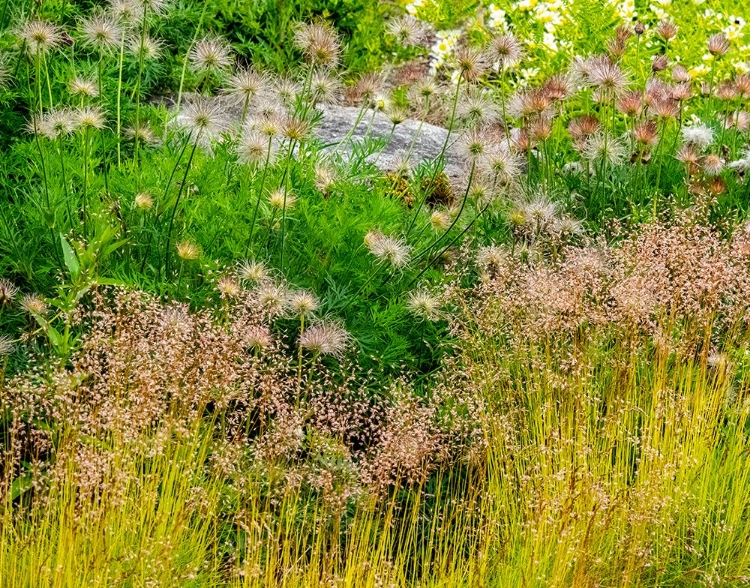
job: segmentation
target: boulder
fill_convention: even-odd
[[[449,133],[447,129],[427,123],[421,125],[419,121],[408,119],[395,126],[385,114],[368,110],[364,115],[345,144],[338,148],[337,152],[345,156],[351,153],[351,144],[362,141],[368,133],[372,137],[388,140],[382,151],[367,158],[384,171],[393,171],[407,155],[416,133],[416,139],[409,158],[411,165],[415,166],[424,161],[430,161],[438,157],[444,145]],[[360,113],[360,108],[343,106],[326,106],[321,109],[323,115],[315,130],[316,135],[329,151],[334,149],[344,139],[354,126]],[[455,132],[449,141],[445,159],[445,173],[450,177],[459,177],[462,173],[461,161],[454,144],[456,136]]]
[[[320,107],[323,116],[314,128],[314,133],[328,152],[335,151],[345,158],[351,154],[352,146],[362,142],[366,135],[387,141],[381,152],[370,155],[367,159],[384,171],[394,171],[409,152],[410,146],[416,133],[417,137],[409,157],[409,162],[413,168],[424,162],[430,162],[438,157],[449,134],[448,129],[424,122],[421,126],[418,120],[407,119],[394,127],[388,116],[381,112],[366,111],[352,133],[347,137],[360,114],[360,107],[330,105]],[[446,151],[444,172],[451,179],[461,178],[465,171],[455,145],[458,133],[454,132],[450,138]],[[236,101],[224,96],[218,96],[211,99],[217,101],[228,116],[239,123],[242,115],[242,109]],[[175,103],[174,99],[164,97],[163,101],[174,109]],[[248,116],[255,114],[251,106]],[[336,147],[347,138],[346,144]],[[189,100],[191,96],[187,95],[182,99]]]

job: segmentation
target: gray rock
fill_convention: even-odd
[[[431,161],[438,157],[444,145],[449,133],[447,129],[426,123],[420,127],[419,121],[408,119],[394,127],[390,119],[381,112],[367,111],[359,122],[348,140],[338,148],[336,147],[351,131],[360,113],[360,107],[327,106],[322,108],[323,115],[315,130],[316,135],[329,151],[336,150],[345,157],[351,154],[353,143],[361,142],[369,132],[370,137],[388,140],[381,153],[370,155],[367,159],[385,171],[393,171],[407,155],[416,133],[417,138],[409,156],[409,162],[414,167],[424,161]],[[461,159],[455,147],[456,133],[450,138],[446,152],[444,172],[450,177],[460,177],[462,173]]]
[[[407,155],[415,135],[418,130],[417,138],[409,156],[409,162],[412,168],[423,162],[430,162],[438,157],[449,134],[447,129],[427,123],[420,124],[418,120],[408,119],[397,125],[394,130],[391,120],[381,112],[366,111],[350,136],[349,134],[360,113],[361,108],[334,105],[321,107],[322,117],[314,129],[314,133],[329,153],[334,151],[345,159],[351,155],[353,148],[364,140],[366,135],[387,141],[381,152],[370,155],[367,159],[383,171],[394,171]],[[462,165],[462,159],[454,145],[459,133],[453,132],[449,140],[445,155],[444,173],[451,178],[460,178],[465,175],[465,169]],[[217,96],[211,99],[216,101],[227,115],[238,123],[242,116],[242,109],[237,101],[225,96]],[[175,101],[169,97],[161,99],[171,107],[175,107]],[[247,116],[254,115],[252,105]],[[182,99],[189,100],[191,96],[186,94]]]

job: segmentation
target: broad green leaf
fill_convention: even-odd
[[[80,272],[80,266],[77,257],[70,244],[62,233],[60,233],[64,262],[74,281],[78,276]]]
[[[33,484],[32,479],[30,474],[26,474],[26,475],[16,478],[11,484],[10,490],[11,500],[14,500],[18,498],[23,494],[32,488]]]
[[[49,325],[46,332],[49,339],[53,346],[58,347],[62,344],[63,338],[61,334],[53,327]]]

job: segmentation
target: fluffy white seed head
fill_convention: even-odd
[[[364,241],[370,252],[374,256],[380,261],[387,263],[397,268],[402,267],[408,263],[409,259],[410,247],[402,240],[374,231],[367,234]]]
[[[409,312],[420,319],[430,321],[435,321],[439,320],[441,316],[440,305],[440,300],[425,290],[418,290],[409,293],[406,306]]]
[[[342,326],[335,322],[331,321],[323,321],[312,325],[300,335],[299,342],[300,347],[311,352],[315,355],[329,355],[340,357],[344,352],[350,339],[350,335]]]
[[[191,68],[194,72],[202,74],[209,73],[221,73],[232,67],[232,59],[231,48],[225,40],[219,37],[205,37],[199,41],[193,46],[188,55],[188,61]]]

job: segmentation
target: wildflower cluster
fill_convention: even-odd
[[[175,429],[187,430],[196,425],[211,405],[221,412],[227,428],[215,441],[218,448],[226,438],[260,461],[289,460],[287,474],[312,476],[298,452],[316,436],[343,441],[344,459],[356,475],[341,492],[376,491],[405,477],[422,477],[451,454],[468,448],[469,438],[463,446],[443,439],[437,415],[445,399],[423,403],[403,390],[390,401],[385,394],[382,403],[374,406],[364,393],[365,382],[356,382],[352,366],[342,365],[343,373],[327,368],[322,356],[342,358],[352,338],[337,322],[326,318],[314,319],[319,303],[312,294],[263,279],[247,291],[234,278],[226,276],[216,285],[228,302],[223,318],[207,312],[192,313],[184,304],[165,304],[139,292],[114,291],[97,294],[92,309],[78,314],[76,320],[86,325],[86,333],[69,367],[59,367],[42,380],[34,369],[9,381],[2,389],[2,400],[10,415],[8,455],[14,456],[4,469],[4,483],[19,474],[24,458],[54,449],[50,428],[74,428],[79,436],[59,448],[58,463],[37,480],[39,487],[91,466],[86,448],[92,439],[121,438],[124,445],[99,453],[107,465],[117,460],[117,451],[147,451],[152,458],[168,451],[168,438],[156,439],[150,446],[140,445],[154,431]],[[300,372],[280,317],[288,313],[313,320],[298,336],[297,343],[309,356]],[[81,500],[105,491],[116,495],[127,490],[128,478],[120,480],[121,486],[102,488],[108,470],[93,470],[79,488]],[[429,447],[417,442],[409,448],[394,442],[408,421],[409,434],[431,439]],[[247,265],[238,272],[245,279],[260,277],[258,266]],[[44,311],[42,303],[26,298],[22,304],[32,312]],[[236,463],[226,475],[241,476],[243,466]],[[343,475],[332,468],[327,475]]]
[[[510,31],[518,36],[527,50],[537,58],[537,63],[522,67],[518,75],[518,83],[523,83],[550,72],[550,68],[570,59],[581,48],[575,31],[588,30],[597,35],[616,25],[631,26],[638,22],[639,38],[644,35],[642,43],[651,52],[666,43],[674,51],[676,60],[684,62],[693,76],[707,76],[712,69],[718,67],[725,73],[730,66],[740,73],[747,71],[747,60],[750,56],[750,41],[746,36],[746,14],[728,14],[697,6],[682,6],[669,0],[656,0],[639,13],[633,0],[609,0],[605,3],[585,2],[578,3],[567,0],[525,0],[516,2],[479,3],[476,17],[461,22],[460,29],[454,22],[451,29],[437,30],[438,40],[432,50],[432,60],[441,66],[444,59],[454,48],[440,39],[458,39],[474,34],[491,35]],[[723,34],[737,47],[736,55],[724,64],[699,44],[695,36],[684,36],[678,39],[658,34],[659,24],[670,21],[677,31],[687,27],[709,32],[706,38],[715,33]],[[435,0],[431,2],[412,2],[405,6],[407,13],[428,22],[435,22],[435,15],[441,15],[442,2]]]

